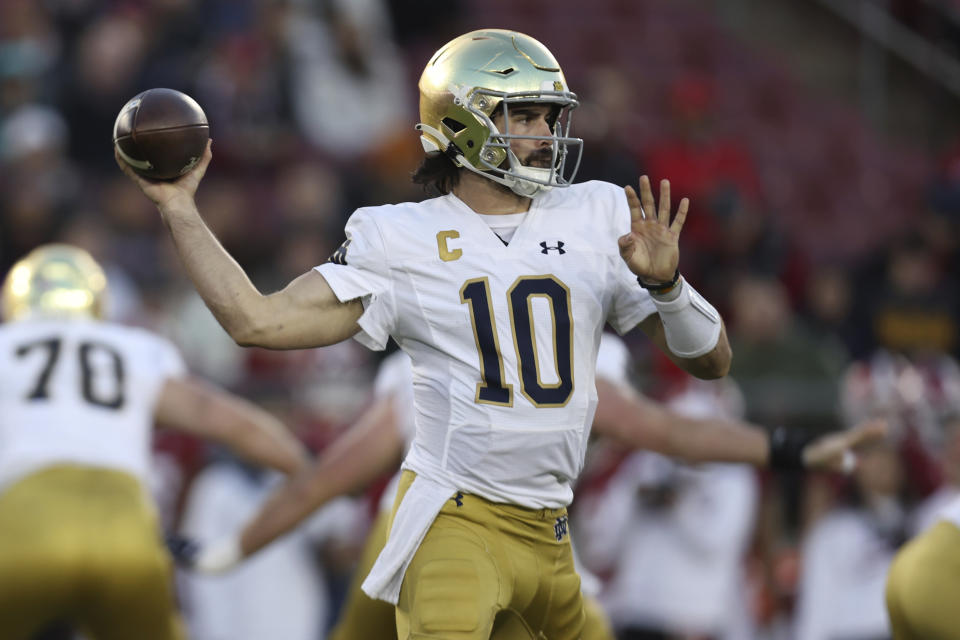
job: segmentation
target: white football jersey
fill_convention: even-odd
[[[416,414],[413,393],[413,375],[410,357],[404,351],[396,351],[381,362],[374,381],[374,397],[379,398],[390,397],[398,431],[404,442],[404,453],[408,450],[414,439]],[[621,339],[605,331],[602,335],[597,358],[596,375],[616,384],[629,385],[628,374],[628,366],[630,359],[629,350]],[[400,478],[400,472],[396,472],[381,496],[380,508],[386,510],[392,508]]]
[[[571,482],[580,472],[596,404],[595,367],[601,332],[606,321],[622,334],[656,311],[648,293],[642,289],[619,255],[617,238],[630,230],[630,212],[622,189],[609,183],[591,182],[551,191],[536,198],[508,246],[464,203],[451,194],[423,202],[358,209],[346,225],[347,240],[327,264],[317,267],[341,301],[361,298],[365,306],[357,339],[373,349],[383,349],[391,335],[412,360],[417,434],[403,465],[419,475],[492,500],[536,508],[560,508],[572,500]]]
[[[0,489],[35,470],[52,464],[69,463],[123,470],[145,480],[148,468],[155,403],[166,379],[186,373],[180,353],[166,340],[143,330],[92,321],[35,320],[0,325]]]
[[[396,425],[404,442],[404,452],[408,449],[415,436],[415,414],[413,392],[413,376],[410,358],[404,351],[396,351],[384,359],[379,366],[373,385],[373,392],[376,399],[391,397]]]

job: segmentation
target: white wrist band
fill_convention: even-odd
[[[208,545],[204,545],[196,557],[194,568],[197,572],[212,574],[222,573],[232,568],[242,560],[242,555],[240,545],[240,540],[238,536],[233,536],[228,538],[217,540]]]
[[[682,358],[695,358],[710,352],[718,343],[722,325],[720,314],[699,293],[682,278],[678,294],[670,300],[659,300],[657,296],[651,296],[659,313],[665,332],[667,344],[673,354]]]

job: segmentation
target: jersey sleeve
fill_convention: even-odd
[[[360,298],[365,311],[358,321],[361,331],[354,337],[370,349],[383,350],[395,325],[395,317],[390,272],[386,256],[386,250],[380,230],[369,210],[358,209],[349,219],[345,228],[346,240],[327,262],[315,268],[325,279],[341,302]]]
[[[621,339],[610,333],[604,332],[601,337],[597,360],[597,376],[618,384],[628,384],[628,367],[630,359],[629,350]]]
[[[618,238],[630,230],[630,211],[623,189],[616,188],[608,194],[612,225],[611,241],[617,257],[613,275],[613,301],[607,319],[611,326],[621,335],[636,327],[640,322],[656,312],[656,308],[647,290],[640,287],[636,276],[619,256],[616,243]]]

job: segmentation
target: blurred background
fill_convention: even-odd
[[[217,325],[186,279],[155,209],[114,165],[110,138],[114,118],[127,99],[150,87],[172,87],[194,96],[209,116],[215,158],[197,198],[205,219],[262,291],[273,291],[325,259],[342,242],[344,222],[355,207],[424,198],[408,179],[419,160],[416,80],[432,52],[455,35],[484,26],[516,29],[537,37],[555,53],[582,105],[574,114],[574,133],[586,140],[579,178],[634,184],[641,173],[671,180],[673,193],[692,198],[691,214],[682,238],[681,271],[724,314],[735,353],[731,380],[715,385],[693,384],[638,336],[628,336],[639,389],[696,415],[742,415],[758,424],[821,431],[844,428],[863,417],[882,413],[893,425],[887,442],[870,449],[854,477],[771,475],[722,464],[691,468],[654,456],[600,447],[590,457],[572,517],[588,565],[602,580],[601,598],[624,638],[779,638],[868,640],[889,637],[878,593],[891,556],[960,485],[960,341],[960,253],[960,4],[955,0],[210,0],[0,0],[0,265],[4,270],[37,244],[61,240],[85,247],[108,269],[115,320],[157,330],[177,342],[194,371],[249,396],[281,416],[318,452],[352,421],[368,402],[379,356],[351,341],[321,350],[277,353],[237,347]],[[321,638],[337,610],[380,485],[365,495],[332,506],[284,557],[264,561],[255,578],[237,579],[230,591],[183,586],[182,601],[196,638]],[[274,481],[186,438],[158,434],[155,487],[168,528],[231,528],[244,521]],[[241,610],[265,620],[258,636],[225,631]],[[279,631],[275,618],[302,616],[309,636]]]

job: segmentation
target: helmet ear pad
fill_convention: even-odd
[[[487,125],[474,115],[455,104],[450,107],[446,116],[440,120],[440,130],[457,150],[472,166],[482,170],[484,165],[499,166],[507,159],[507,149],[491,147],[484,148],[491,134],[496,132],[491,132]],[[454,160],[455,164],[461,165],[460,161]]]

